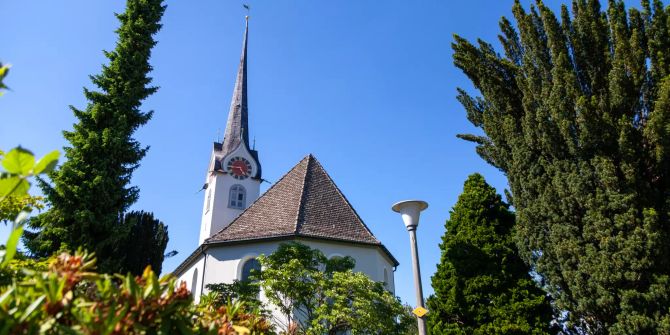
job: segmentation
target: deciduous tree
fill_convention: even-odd
[[[265,295],[271,303],[279,309],[288,323],[283,325],[284,331],[296,331],[295,325],[299,325],[297,332],[311,335],[351,333],[356,334],[404,334],[405,323],[398,323],[399,317],[404,313],[404,309],[397,298],[384,288],[383,283],[374,282],[362,273],[353,272],[355,261],[350,257],[340,257],[328,259],[319,251],[300,243],[294,242],[283,244],[271,255],[258,257],[263,268],[258,278]]]

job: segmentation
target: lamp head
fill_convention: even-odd
[[[413,230],[417,227],[419,222],[420,212],[426,209],[428,205],[425,201],[415,200],[407,200],[396,203],[392,206],[392,210],[401,214],[403,222],[408,230]]]

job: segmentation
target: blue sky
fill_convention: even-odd
[[[270,1],[250,0],[251,12],[249,46],[249,97],[250,133],[259,152],[265,178],[273,183],[310,152],[316,156],[376,236],[382,241],[401,263],[395,274],[397,294],[407,303],[415,304],[407,233],[398,215],[389,209],[394,202],[410,198],[425,199],[431,206],[422,214],[418,237],[425,296],[431,295],[430,279],[439,261],[439,245],[446,221],[468,175],[478,171],[501,192],[508,185],[503,175],[476,156],[473,145],[456,138],[456,134],[477,132],[467,120],[463,109],[455,99],[457,86],[473,91],[466,77],[453,66],[451,44],[454,32],[470,40],[481,38],[497,46],[498,22],[501,16],[511,16],[512,1],[347,1]],[[161,89],[144,102],[142,109],[156,111],[152,120],[135,134],[141,143],[152,147],[133,176],[133,184],[141,187],[141,198],[132,208],[151,211],[169,226],[170,240],[167,250],[177,250],[180,254],[164,262],[164,273],[172,270],[196,248],[204,193],[197,192],[203,184],[212,142],[223,134],[241,48],[245,12],[240,1],[169,1],[152,59],[154,84]],[[75,120],[67,105],[85,108],[82,86],[92,88],[88,75],[99,73],[106,60],[101,51],[114,49],[118,22],[112,14],[123,10],[123,1],[38,1],[2,0],[0,62],[13,64],[6,82],[11,88],[0,100],[0,149],[22,145],[41,155],[65,145],[61,130],[70,130]],[[0,239],[5,241],[8,227],[0,226]],[[556,10],[562,1],[544,1]]]

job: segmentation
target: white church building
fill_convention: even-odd
[[[261,196],[262,171],[258,153],[249,146],[247,87],[247,52],[248,24],[245,31],[241,57],[223,141],[214,144],[206,175],[205,192],[198,247],[176,268],[173,274],[188,285],[197,302],[202,294],[207,292],[206,284],[228,283],[247,279],[251,270],[260,268],[256,257],[262,254],[269,255],[283,242],[296,241],[320,250],[329,258],[336,256],[351,256],[356,262],[354,270],[362,272],[375,281],[383,282],[389,291],[394,292],[394,271],[398,262],[385,246],[374,236],[321,165],[313,155],[307,155]]]

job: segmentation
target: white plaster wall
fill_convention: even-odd
[[[203,284],[202,286],[203,277],[203,273],[204,257],[201,256],[198,260],[191,265],[187,270],[178,277],[177,283],[184,281],[188,289],[191,290],[193,283],[193,275],[197,268],[197,276],[196,291],[192,293],[196,302],[197,303],[202,292]]]
[[[242,185],[246,191],[246,207],[252,204],[260,195],[260,186],[261,180],[250,178],[239,180],[226,173],[213,171],[209,172],[209,176],[207,180],[208,186],[204,193],[203,210],[199,241],[201,245],[205,240],[218,232],[232,222],[235,218],[241,214],[243,210],[228,207],[231,187],[236,184]],[[245,158],[252,163],[252,170],[250,175],[254,178],[258,170],[258,167],[255,160],[248,151],[245,146],[241,145],[238,148],[225,157],[219,157],[213,153],[212,159],[221,160],[221,166],[225,168],[229,159],[237,156]],[[210,163],[210,171],[214,168],[213,160]],[[210,201],[209,207],[206,201]]]
[[[238,216],[244,211],[242,209],[228,208],[229,203],[230,189],[233,185],[240,184],[246,189],[246,208],[259,197],[260,187],[260,181],[249,178],[242,180],[235,179],[231,175],[218,172],[213,179],[212,186],[213,186],[209,213],[205,213],[204,218],[205,224],[208,230],[205,236],[201,236],[200,244],[207,238],[215,234],[232,222]],[[207,195],[204,196],[206,202]]]
[[[198,268],[199,278],[198,289],[193,296],[197,303],[202,293],[201,289],[208,284],[225,283],[231,283],[236,279],[240,279],[242,267],[245,261],[263,254],[268,255],[275,251],[280,244],[289,241],[271,241],[246,244],[239,244],[225,245],[208,249],[203,257],[189,267],[178,279],[187,282],[187,287],[191,287],[191,279],[194,271]],[[384,269],[386,269],[389,281],[386,288],[394,294],[394,277],[393,264],[386,254],[379,247],[359,245],[336,242],[305,239],[295,239],[299,242],[321,251],[328,258],[335,256],[350,256],[356,260],[354,271],[362,272],[375,281],[384,282]],[[275,308],[270,308],[274,324],[285,325],[286,321],[283,315]],[[267,299],[261,291],[261,300],[267,303]],[[202,268],[206,262],[206,269]],[[205,287],[204,292],[208,292]]]
[[[287,241],[273,241],[249,244],[229,245],[211,248],[207,252],[210,256],[207,261],[207,268],[205,276],[205,285],[216,283],[230,283],[234,280],[239,278],[244,260],[263,254],[268,255],[275,251],[280,244]],[[356,260],[354,271],[362,272],[375,281],[384,281],[383,271],[386,267],[389,278],[389,291],[394,292],[393,264],[379,247],[357,245],[326,241],[302,240],[298,241],[313,248],[319,249],[329,258],[335,255],[342,256],[350,256]]]

